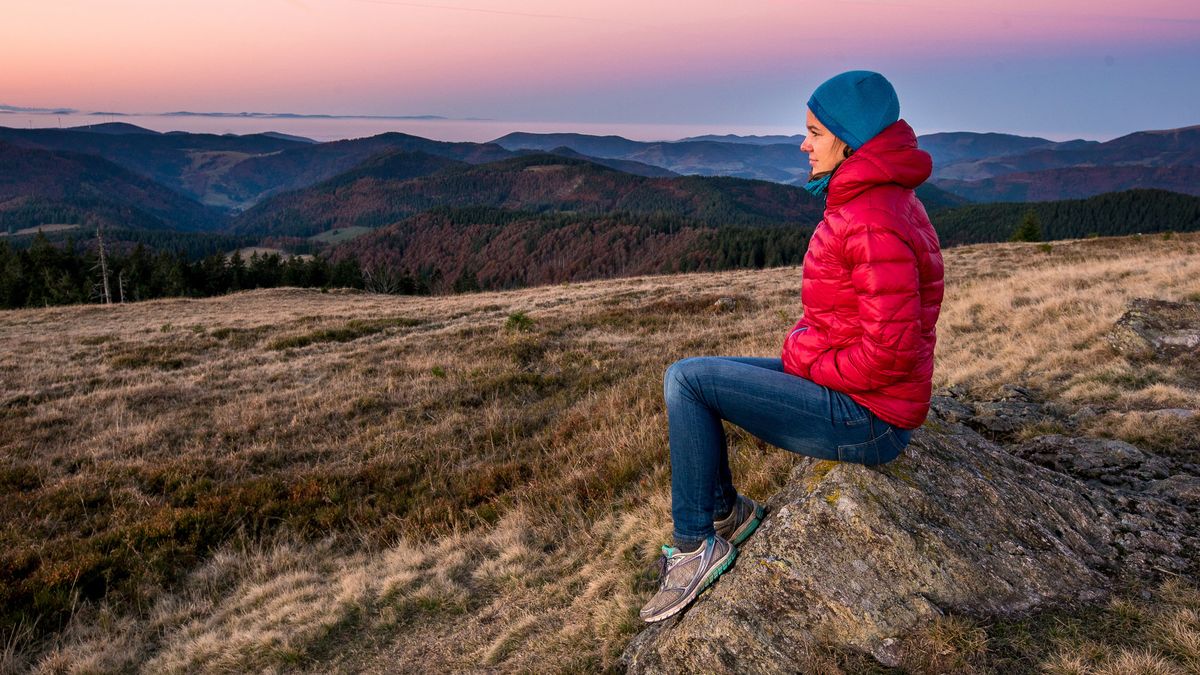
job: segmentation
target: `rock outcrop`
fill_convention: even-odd
[[[1006,440],[1012,438],[1023,429],[1061,419],[1065,413],[1057,404],[1040,400],[1037,394],[1029,388],[1013,385],[1003,385],[998,396],[995,400],[965,401],[965,392],[960,388],[951,388],[942,395],[934,396],[932,403],[939,408],[944,419],[951,422],[962,422],[992,440]]]
[[[1170,474],[1170,463],[1167,459],[1149,454],[1128,443],[1119,440],[1069,437],[1058,434],[1051,434],[1038,437],[1009,449],[1011,453],[1028,461],[1089,482],[1136,490],[1143,489],[1146,482],[1167,478]]]
[[[1111,442],[1075,444],[1064,438],[1042,438],[1024,445],[1018,456],[956,420],[979,416],[976,408],[951,396],[937,398],[928,423],[916,432],[906,452],[892,463],[876,468],[811,460],[797,466],[786,487],[767,502],[769,513],[757,533],[743,545],[735,566],[681,615],[644,629],[629,645],[622,660],[631,672],[803,672],[806,653],[817,643],[865,651],[887,666],[901,664],[900,639],[915,627],[947,611],[1000,617],[1067,603],[1100,600],[1121,577],[1153,578],[1163,572],[1194,575],[1197,571],[1196,515],[1184,506],[1199,490],[1194,475],[1172,475],[1165,462],[1133,447]]]
[[[1118,353],[1132,359],[1170,359],[1182,356],[1196,358],[1200,353],[1200,302],[1173,302],[1149,298],[1136,298],[1130,302],[1127,310],[1107,335],[1108,344]]]

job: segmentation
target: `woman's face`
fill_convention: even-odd
[[[837,138],[815,117],[811,111],[807,109],[806,124],[808,134],[801,145],[801,151],[808,153],[812,173],[816,174],[834,170],[845,158],[842,150],[846,147],[845,142]]]

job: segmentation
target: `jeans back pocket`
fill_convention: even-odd
[[[831,403],[831,418],[845,427],[858,427],[869,423],[872,412],[859,404],[846,394],[830,389]]]
[[[838,461],[857,463],[870,466],[887,463],[897,458],[906,446],[908,439],[903,437],[904,433],[898,435],[891,425],[887,425],[884,433],[863,443],[842,445],[837,446]]]

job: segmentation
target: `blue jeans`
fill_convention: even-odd
[[[667,369],[664,379],[664,393],[668,414],[675,546],[688,551],[715,533],[713,519],[732,510],[737,498],[730,471],[726,439],[720,420],[729,420],[764,441],[789,451],[822,459],[874,465],[894,460],[908,443],[912,432],[887,423],[845,394],[783,371],[782,359],[751,357],[696,357],[679,360]]]

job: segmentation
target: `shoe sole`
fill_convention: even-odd
[[[672,617],[687,607],[709,587],[722,574],[731,566],[737,555],[736,549],[731,546],[730,551],[726,558],[715,566],[697,588],[694,594],[666,613],[650,618],[642,618],[645,623],[655,623]]]
[[[739,545],[747,539],[750,535],[754,533],[761,522],[765,514],[765,508],[762,504],[757,504],[753,518],[748,526],[744,526],[745,528],[740,534],[736,534],[729,542],[735,546]]]

